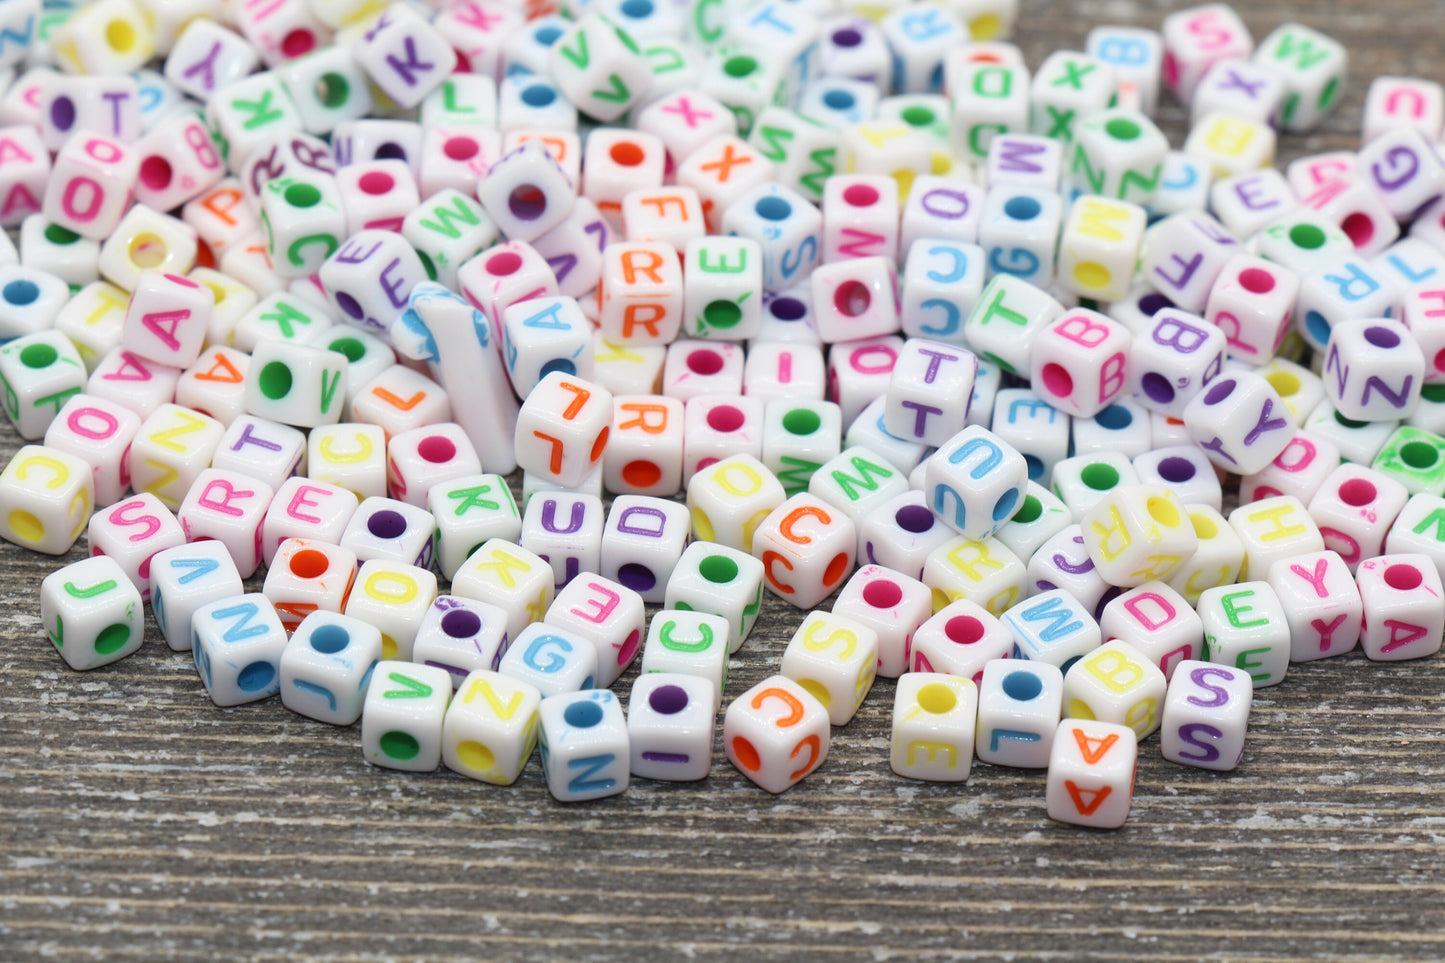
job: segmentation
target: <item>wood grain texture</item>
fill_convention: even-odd
[[[774,799],[749,785],[720,757],[707,781],[686,786],[639,781],[621,798],[573,806],[550,800],[535,760],[517,786],[498,790],[442,771],[418,778],[371,768],[361,760],[358,726],[341,730],[292,715],[276,701],[223,711],[208,703],[188,656],[169,652],[154,631],[140,653],[109,668],[74,674],[56,656],[38,626],[38,583],[57,563],[3,545],[0,564],[0,959],[216,959],[372,961],[487,958],[535,960],[750,959],[1437,960],[1445,956],[1445,741],[1441,735],[1445,659],[1380,666],[1356,656],[1292,667],[1285,684],[1258,693],[1244,765],[1230,775],[1188,770],[1161,761],[1156,736],[1142,746],[1133,814],[1122,832],[1089,832],[1053,824],[1044,817],[1043,774],[980,765],[964,787],[905,782],[889,772],[887,746],[893,683],[881,679],[853,724],[835,731],[830,759],[800,786]],[[1304,19],[1350,45],[1352,78],[1341,109],[1317,135],[1284,140],[1282,156],[1356,145],[1365,83],[1380,72],[1441,78],[1445,31],[1430,0],[1325,3],[1269,1],[1241,11],[1258,38],[1284,19]],[[1106,21],[1156,26],[1172,4],[1107,0],[1027,1],[1019,36],[1034,66],[1053,48],[1080,49],[1089,26]],[[729,690],[736,694],[774,671],[800,614],[769,597],[753,639],[730,665]],[[1176,144],[1183,112],[1171,104],[1163,117]],[[7,459],[19,442],[6,432],[0,447]],[[635,667],[615,687],[625,697]]]

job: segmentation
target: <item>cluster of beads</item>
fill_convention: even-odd
[[[1253,688],[1280,683],[1290,663],[1362,650],[1377,661],[1432,656],[1445,636],[1445,162],[1437,152],[1445,105],[1439,84],[1386,76],[1370,85],[1362,149],[1271,167],[1278,132],[1308,131],[1337,105],[1347,62],[1342,44],[1301,24],[1283,24],[1258,43],[1230,8],[1212,4],[1167,15],[1160,31],[1102,26],[1031,71],[1008,37],[1016,0],[728,3],[303,0],[103,0],[73,9],[0,2],[0,68],[25,69],[0,95],[0,224],[20,232],[0,253],[0,372],[8,415],[26,444],[0,475],[0,537],[60,556],[85,532],[91,556],[46,577],[39,592],[44,630],[73,669],[111,664],[141,646],[146,601],[169,647],[190,653],[215,704],[230,707],[276,696],[298,714],[360,731],[369,763],[511,784],[538,747],[549,790],[562,801],[621,793],[631,777],[691,781],[708,775],[730,658],[744,646],[768,591],[805,613],[774,675],[725,703],[721,740],[730,764],[766,791],[782,792],[816,770],[879,676],[896,678],[891,767],[907,778],[963,782],[974,762],[1048,770],[1048,814],[1064,822],[1119,827],[1128,816],[1139,741],[1158,731],[1166,760],[1223,770],[1240,763]],[[1162,88],[1190,107],[1191,130],[1179,151],[1151,119]],[[609,688],[641,656],[626,713]],[[505,476],[522,469],[520,511]]]

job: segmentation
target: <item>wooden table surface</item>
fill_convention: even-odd
[[[718,755],[709,779],[693,785],[637,781],[625,795],[592,804],[559,805],[548,795],[535,757],[517,786],[495,789],[444,771],[419,777],[372,768],[361,760],[359,726],[342,730],[293,715],[275,701],[221,711],[206,699],[189,656],[168,651],[152,624],[143,650],[118,664],[84,674],[67,670],[38,626],[38,582],[57,562],[4,545],[0,558],[0,963],[36,959],[212,959],[301,960],[742,958],[1275,959],[1440,959],[1445,956],[1445,659],[1377,666],[1358,655],[1292,667],[1284,684],[1257,693],[1244,764],[1228,775],[1175,767],[1159,758],[1157,735],[1142,745],[1133,812],[1122,832],[1093,832],[1054,824],[1044,816],[1044,774],[979,765],[963,787],[903,781],[887,765],[893,682],[880,679],[854,722],[835,731],[829,760],[800,786],[777,798],[752,787]],[[1356,144],[1367,79],[1384,72],[1445,80],[1440,5],[1424,0],[1270,2],[1241,10],[1258,39],[1283,20],[1304,19],[1349,45],[1351,78],[1342,108],[1316,136],[1284,139],[1282,157]],[[1108,0],[1028,1],[1017,36],[1034,66],[1053,48],[1079,49],[1091,24],[1131,22],[1156,28],[1171,4]],[[775,671],[800,613],[770,597],[751,640],[729,667],[734,695]],[[1183,112],[1171,103],[1162,113],[1177,144]],[[18,443],[6,424],[0,451],[8,459]],[[625,698],[635,667],[615,686]]]

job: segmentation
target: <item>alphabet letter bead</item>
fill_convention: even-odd
[[[517,779],[537,744],[541,694],[533,685],[484,669],[480,669],[467,676],[449,705],[443,724],[443,758],[447,768],[474,779],[496,785],[509,785]]]
[[[719,616],[728,622],[728,653],[738,652],[751,630],[762,605],[763,564],[751,555],[712,542],[694,541],[683,553],[667,580],[664,601],[664,608],[681,611],[694,611]]]
[[[360,718],[373,671],[381,658],[382,644],[380,631],[364,622],[335,612],[317,611],[305,616],[282,652],[280,660],[281,699],[284,706],[302,715],[335,725],[351,725]]]
[[[413,640],[411,653],[413,662],[442,669],[448,673],[452,688],[459,689],[470,673],[477,670],[496,670],[509,644],[506,628],[507,613],[498,607],[478,601],[447,595],[440,595],[435,598],[425,614]]]
[[[856,527],[851,518],[827,502],[810,493],[801,493],[785,501],[757,526],[753,535],[751,553],[763,562],[765,579],[769,588],[798,608],[807,609],[814,607],[831,593],[853,570],[857,543]]]
[[[526,399],[518,415],[516,445],[518,463],[524,470],[564,486],[576,486],[600,463],[606,445],[613,415],[612,395],[596,383],[555,371],[546,376]]]
[[[1009,767],[1040,769],[1048,766],[1054,738],[1059,728],[1063,689],[1063,676],[1057,667],[1045,662],[1011,659],[993,659],[984,664],[979,682],[976,752],[980,760]]]
[[[136,651],[143,641],[144,610],[139,593],[116,561],[105,557],[96,557],[69,564],[42,580],[40,592],[41,626],[71,669],[85,670],[112,663]]]
[[[1210,662],[1230,666],[1247,673],[1255,689],[1283,682],[1290,661],[1291,631],[1285,610],[1274,590],[1267,581],[1252,581],[1212,588],[1201,594],[1197,607],[1204,631],[1204,659]]]
[[[1242,758],[1253,691],[1249,677],[1244,670],[1195,661],[1180,663],[1165,700],[1161,729],[1161,754],[1168,760],[1177,764],[1221,771],[1233,770]]]
[[[1064,680],[1064,706],[1066,715],[1073,719],[1097,720],[1129,727],[1140,739],[1157,730],[1167,683],[1164,673],[1142,652],[1125,642],[1115,640],[1105,644],[1075,664]]]
[[[1261,376],[1245,371],[1234,371],[1217,378],[1185,406],[1183,420],[1191,438],[1201,447],[1216,466],[1237,474],[1250,474],[1260,471],[1281,453],[1295,434],[1295,426],[1279,393]]]
[[[188,644],[200,678],[213,702],[219,706],[235,706],[268,698],[280,692],[280,662],[287,643],[287,635],[271,602],[263,594],[244,594],[237,594],[211,602],[197,609],[191,620]]]
[[[261,562],[262,525],[275,491],[267,484],[238,471],[210,468],[201,472],[188,490],[176,513],[188,542],[214,538],[227,548],[243,578],[252,577]]]
[[[737,698],[729,705],[724,717],[723,738],[728,760],[745,776],[766,791],[776,794],[786,791],[818,767],[826,759],[831,735],[827,710],[805,689],[785,676],[776,675],[764,680]]]
[[[1361,647],[1369,658],[1376,661],[1392,661],[1419,658],[1435,654],[1440,650],[1445,629],[1445,610],[1441,607],[1442,591],[1438,572],[1426,555],[1382,555],[1362,562],[1356,575],[1364,610]]]
[[[553,599],[554,587],[552,570],[545,560],[521,547],[499,538],[492,538],[472,553],[452,578],[452,592],[458,596],[486,601],[507,611],[507,636],[515,640],[524,627],[543,618]]]
[[[940,672],[971,678],[977,685],[981,682],[986,664],[992,660],[1009,658],[1015,641],[1009,630],[980,604],[964,599],[959,599],[943,606],[926,622],[916,630],[912,640],[910,669],[915,672]]]
[[[413,772],[429,772],[435,770],[441,761],[443,725],[452,690],[450,678],[444,670],[402,661],[382,661],[376,665],[371,684],[368,688],[362,714],[362,752],[367,761],[380,767]]]
[[[1022,501],[1029,473],[1023,456],[987,430],[978,426],[970,426],[959,433],[928,460],[925,478],[925,494],[931,507],[947,525],[968,538],[981,539],[991,535],[1015,513]]]
[[[1058,725],[1049,760],[1046,796],[1048,816],[1057,821],[1096,828],[1119,828],[1125,823],[1131,805],[1138,750],[1135,732],[1125,726],[1102,721],[1067,719]]]
[[[715,689],[709,680],[686,674],[656,672],[638,676],[633,685],[628,704],[627,729],[631,755],[630,769],[633,776],[672,781],[692,781],[705,778],[710,770],[718,700]]]
[[[1029,368],[1032,384],[1040,387],[1044,401],[1072,416],[1086,418],[1096,415],[1119,395],[1126,387],[1126,362],[1131,336],[1121,324],[1096,312],[1076,307],[1039,332],[1030,347]]]
[[[896,688],[892,719],[890,764],[894,772],[907,778],[944,782],[964,782],[972,767],[978,692],[972,681],[966,678],[934,673],[908,673],[900,677]]]
[[[878,638],[877,675],[893,678],[906,672],[911,662],[911,640],[916,630],[932,616],[931,590],[922,582],[874,564],[862,566],[844,586],[833,606],[834,614],[858,623],[874,631]]]

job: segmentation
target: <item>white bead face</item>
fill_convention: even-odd
[[[282,703],[299,714],[336,725],[350,725],[360,718],[373,671],[382,658],[382,637],[378,629],[356,619],[332,612],[317,611],[304,618],[280,654],[280,684]]]
[[[83,670],[106,665],[130,654],[141,646],[144,626],[144,611],[139,592],[116,561],[102,555],[65,566],[44,579],[41,586],[41,623],[46,634],[71,669]]]
[[[426,666],[418,666],[406,661],[383,661],[377,664],[367,693],[362,714],[362,752],[367,761],[380,767],[413,772],[434,771],[441,762],[444,721],[452,691],[451,679],[445,670]]]
[[[1182,765],[1225,771],[1236,768],[1242,757],[1254,687],[1246,670],[1197,661],[1187,661],[1180,664],[1166,696],[1161,729],[1161,752],[1167,760]]]
[[[822,764],[828,753],[831,734],[828,711],[805,689],[783,675],[769,677],[732,701],[725,714],[723,726],[724,746],[730,763],[762,789],[776,794],[786,791]]]
[[[606,690],[589,689],[581,692],[561,694],[544,698],[539,708],[541,760],[549,791],[558,801],[569,802],[602,798],[624,792],[628,788],[630,772],[630,748],[627,724],[619,702],[614,694]]]
[[[972,681],[962,677],[931,673],[908,673],[899,677],[893,706],[890,763],[894,772],[901,776],[931,781],[962,782],[968,778],[972,762],[978,694]]]
[[[633,685],[628,702],[627,727],[631,757],[630,768],[633,776],[672,781],[691,781],[707,777],[711,766],[718,700],[714,686],[709,680],[687,674],[656,672],[639,675]]]
[[[993,764],[1021,768],[1045,768],[1048,764],[1062,709],[1063,675],[1055,666],[1034,660],[996,659],[985,663],[978,684],[977,754],[979,759]]]
[[[1090,720],[1067,719],[1060,723],[1055,736],[1049,761],[1046,796],[1049,817],[1062,822],[1099,828],[1118,828],[1124,824],[1131,804],[1138,749],[1134,731],[1125,726]]]

